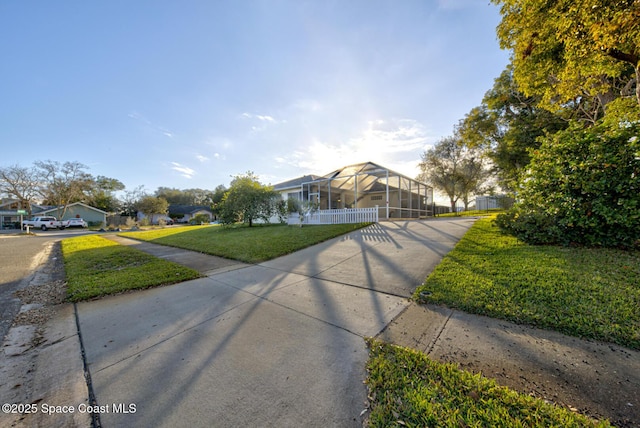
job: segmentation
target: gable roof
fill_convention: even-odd
[[[298,188],[304,183],[317,180],[323,177],[315,175],[306,175],[300,177],[283,182],[277,184],[273,186],[274,190],[279,191],[290,188]]]
[[[108,213],[104,211],[94,207],[88,205],[81,202],[76,202],[68,205],[67,204],[67,208],[74,206],[79,205],[106,215]],[[62,206],[53,206],[53,207],[40,211],[40,213],[46,213],[58,210],[64,207]]]

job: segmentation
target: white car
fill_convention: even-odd
[[[81,218],[73,218],[62,222],[65,228],[70,228],[74,227],[87,228],[88,224]]]

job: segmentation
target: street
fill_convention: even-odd
[[[0,252],[1,256],[0,266],[0,337],[4,338],[21,306],[20,301],[12,294],[17,290],[27,286],[32,278],[37,267],[46,261],[51,248],[55,242],[65,238],[91,233],[86,230],[51,230],[47,231],[37,231],[35,235],[21,235],[4,233],[0,234]]]

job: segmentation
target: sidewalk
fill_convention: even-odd
[[[116,403],[135,405],[136,413],[102,413],[99,418],[105,427],[128,426],[361,426],[367,404],[367,390],[363,383],[368,352],[363,338],[376,335],[409,304],[407,297],[472,224],[472,219],[451,221],[399,222],[380,224],[259,265],[219,266],[228,260],[194,254],[192,263],[183,251],[117,239],[122,243],[129,244],[171,260],[177,258],[208,274],[208,278],[78,304],[78,315],[97,404]]]
[[[103,427],[132,426],[361,426],[366,415],[367,397],[364,368],[368,355],[363,338],[371,336],[426,352],[436,360],[458,362],[463,369],[479,371],[505,385],[601,418],[606,417],[619,426],[640,426],[640,353],[613,345],[587,341],[441,307],[417,305],[406,299],[475,221],[464,219],[382,223],[259,265],[249,265],[198,253],[111,236],[116,241],[191,267],[207,276],[201,279],[77,304],[77,313],[96,404],[101,406],[100,421]],[[66,314],[68,326],[75,322],[71,313]]]

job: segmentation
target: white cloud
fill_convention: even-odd
[[[245,112],[240,115],[240,117],[248,119],[257,119],[260,121],[264,122],[277,123],[277,122],[272,116],[266,115],[252,114]]]
[[[279,153],[273,158],[277,165],[288,165],[296,167],[306,173],[324,174],[343,166],[370,161],[377,163],[403,174],[414,177],[419,172],[417,167],[421,154],[428,145],[435,140],[420,122],[409,119],[392,119],[390,120],[374,120],[368,121],[366,127],[344,142],[331,142],[312,137],[307,145],[301,145],[288,154]]]
[[[191,179],[197,173],[193,169],[176,162],[171,162],[172,166],[171,169],[178,172],[184,177],[188,179]]]
[[[211,159],[207,157],[199,154],[197,156],[196,154],[196,159],[202,163],[208,162]]]
[[[264,115],[266,116],[260,115],[256,115],[255,117],[260,120],[263,121],[274,123],[276,122],[274,118],[270,116]]]
[[[240,115],[241,118],[246,119],[254,120],[255,125],[251,125],[251,131],[255,133],[256,132],[261,132],[266,130],[268,125],[286,123],[286,120],[276,120],[273,116],[267,115],[253,114],[245,112]]]
[[[130,118],[140,121],[144,122],[146,124],[151,125],[151,122],[138,112],[137,111],[133,111],[126,115]]]

